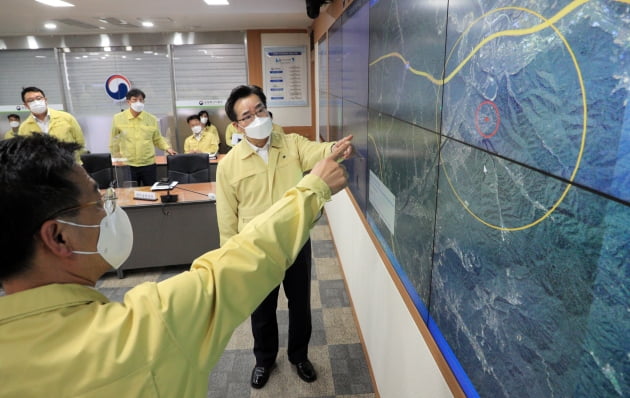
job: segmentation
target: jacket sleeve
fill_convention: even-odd
[[[325,142],[323,143],[310,140],[298,134],[290,134],[289,136],[294,140],[299,152],[301,165],[303,171],[311,170],[317,162],[329,155],[334,142]]]
[[[121,155],[120,130],[117,125],[116,114],[112,120],[112,125],[110,135],[110,152],[114,158],[118,158],[122,156]]]
[[[81,153],[85,153],[87,150],[85,147],[85,140],[84,135],[80,126],[76,118],[69,114],[70,119],[69,122],[71,126],[72,135],[76,143],[80,144],[82,148],[78,151]]]
[[[230,182],[228,175],[229,169],[227,173],[224,168],[230,166],[224,160],[218,163],[216,174],[216,208],[221,247],[230,237],[237,234],[238,230],[238,201],[234,187]]]
[[[161,134],[157,118],[152,115],[151,116],[153,120],[153,135],[152,139],[154,146],[162,150],[166,150],[172,147],[170,145],[169,143]]]

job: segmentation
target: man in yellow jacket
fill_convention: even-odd
[[[126,102],[130,108],[115,115],[113,119],[110,141],[110,151],[113,158],[123,158],[125,163],[130,168],[130,180],[138,182],[138,186],[151,185],[157,180],[157,167],[155,161],[155,147],[163,150],[172,155],[177,154],[160,133],[157,118],[144,110],[144,104],[146,97],[145,93],[139,89],[133,88],[126,95]]]
[[[8,122],[9,120],[10,129],[5,133],[3,137],[4,139],[8,139],[13,138],[18,135],[19,128],[20,122],[20,116],[17,114],[10,114],[7,116]]]
[[[184,145],[184,153],[208,153],[215,156],[219,149],[219,143],[218,134],[215,134],[211,131],[205,129],[201,121],[199,116],[195,114],[188,117],[187,122],[193,134],[186,138]],[[216,127],[211,126],[216,131]]]
[[[189,271],[158,283],[144,283],[127,292],[123,302],[111,302],[92,287],[104,272],[122,265],[131,250],[131,227],[128,217],[111,196],[102,197],[95,182],[72,158],[78,144],[60,142],[50,136],[36,135],[0,141],[0,150],[3,166],[0,170],[0,224],[13,227],[0,229],[0,248],[4,254],[0,271],[0,281],[7,295],[0,298],[0,376],[2,397],[71,397],[78,398],[145,397],[182,398],[207,396],[209,372],[219,359],[234,330],[278,283],[308,237],[310,229],[326,201],[346,185],[347,180],[344,170],[336,161],[344,147],[320,163],[277,203],[219,249],[203,254],[194,261]],[[41,200],[41,192],[47,192],[46,200]]]
[[[319,161],[329,155],[335,146],[345,146],[344,158],[351,157],[353,149],[350,143],[352,135],[334,143],[319,143],[311,141],[297,134],[287,134],[272,132],[273,124],[266,107],[266,96],[259,86],[237,86],[231,93],[225,105],[226,114],[245,137],[218,163],[216,187],[216,206],[221,245],[226,245],[231,237],[244,230],[250,221],[267,210],[282,198],[283,192],[300,181],[304,172],[308,171]],[[312,330],[310,304],[311,252],[310,241],[307,241],[293,265],[287,272],[283,280],[283,287],[288,300],[289,314],[289,329],[287,353],[290,362],[296,366],[298,377],[307,382],[314,382],[318,376],[308,357],[308,346]],[[264,387],[274,366],[279,347],[276,311],[279,286],[276,286],[251,316],[256,363],[251,373],[251,386],[255,388]]]
[[[31,87],[23,88],[21,95],[24,105],[31,111],[31,115],[29,115],[19,127],[18,135],[30,135],[34,133],[41,133],[50,135],[64,142],[73,142],[80,145],[79,153],[85,151],[85,139],[81,127],[75,118],[69,113],[48,108],[47,98],[42,90],[36,87]]]

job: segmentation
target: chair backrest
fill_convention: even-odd
[[[167,155],[167,176],[172,181],[177,181],[181,183],[190,183],[207,182],[210,180],[209,163],[209,153],[195,153],[191,154],[187,154]]]
[[[91,153],[81,155],[81,159],[84,168],[98,184],[100,189],[104,189],[110,187],[114,180],[114,170],[112,164],[110,153]]]

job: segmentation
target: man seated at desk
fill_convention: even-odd
[[[143,283],[127,292],[123,302],[112,302],[92,287],[105,272],[122,264],[131,250],[131,226],[125,213],[111,197],[102,197],[95,182],[75,160],[73,154],[80,147],[75,143],[61,143],[51,136],[36,135],[0,141],[0,222],[13,228],[0,228],[0,249],[5,253],[0,269],[0,281],[7,295],[0,298],[0,368],[3,396],[20,397],[62,396],[73,397],[198,397],[207,395],[209,372],[219,359],[233,332],[273,288],[278,285],[304,243],[325,202],[348,183],[345,171],[336,161],[347,147],[340,146],[332,155],[316,164],[313,170],[272,207],[250,223],[221,248],[202,255],[193,262],[190,271],[157,283]]]
[[[184,143],[184,153],[207,153],[214,157],[219,149],[219,137],[204,129],[204,128],[198,115],[192,115],[187,118],[187,122],[193,134],[191,136],[187,137]]]

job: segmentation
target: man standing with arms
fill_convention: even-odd
[[[30,135],[33,133],[41,133],[50,135],[64,142],[73,142],[79,144],[81,148],[78,153],[85,152],[85,139],[81,128],[76,119],[69,113],[48,108],[47,98],[42,90],[36,87],[30,87],[23,88],[21,95],[24,105],[32,112],[19,127],[18,135]]]
[[[124,158],[126,164],[130,167],[131,181],[136,181],[139,186],[146,185],[151,185],[157,181],[157,167],[155,163],[155,146],[171,155],[177,154],[160,133],[157,118],[144,110],[145,94],[140,89],[134,88],[127,93],[126,101],[130,108],[115,115],[113,119],[110,142],[110,151],[113,158]]]
[[[216,190],[217,214],[221,246],[225,245],[228,239],[240,232],[256,216],[264,212],[282,197],[283,191],[299,182],[304,172],[309,170],[320,160],[328,156],[336,146],[344,146],[343,158],[352,156],[351,135],[335,143],[316,143],[296,134],[287,134],[272,132],[273,126],[266,104],[266,97],[261,88],[256,86],[237,86],[231,93],[225,105],[226,114],[244,137],[218,164]],[[311,334],[310,288],[311,270],[311,248],[309,239],[305,244],[290,269],[286,273],[282,284],[288,300],[289,318],[288,356],[291,363],[296,366],[298,377],[307,382],[314,382],[318,376],[308,357],[308,346]],[[275,287],[254,312],[251,317],[256,363],[251,375],[251,384],[255,389],[264,387],[274,366],[279,347],[276,311],[279,286]]]

